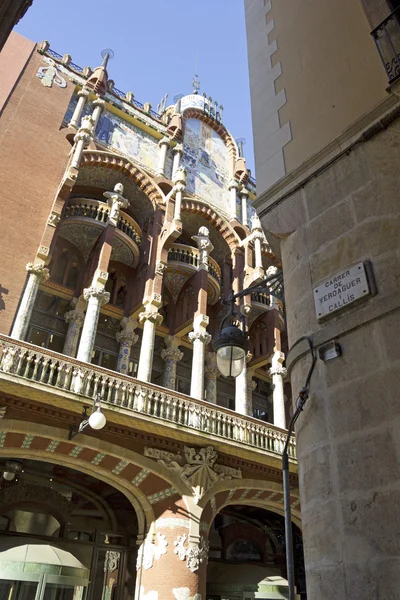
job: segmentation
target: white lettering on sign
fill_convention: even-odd
[[[320,283],[318,287],[314,288],[314,299],[317,317],[322,318],[339,310],[351,304],[357,300],[365,296],[370,294],[370,290],[363,262],[358,264],[347,268]]]

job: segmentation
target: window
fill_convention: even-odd
[[[110,370],[116,370],[117,362],[117,355],[101,349],[95,348],[92,354],[92,363],[103,367]]]
[[[53,350],[55,352],[62,353],[65,340],[65,337],[37,327],[31,327],[28,337],[28,342],[35,345]]]

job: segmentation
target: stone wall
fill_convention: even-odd
[[[399,167],[400,161],[400,120],[396,119],[376,136],[371,130],[351,149],[313,175],[294,191],[268,207],[260,207],[263,224],[271,239],[280,240],[285,286],[289,341],[289,347],[302,335],[311,335],[317,346],[334,339],[340,344],[343,356],[324,362],[319,358],[311,382],[311,396],[298,422],[297,433],[303,529],[307,575],[308,600],[394,598],[398,596],[400,564],[400,519],[398,507],[400,502],[400,248]],[[365,298],[322,321],[317,322],[312,289],[338,270],[365,260],[371,261],[378,289],[377,295]],[[294,395],[303,386],[311,357],[301,350],[290,353],[288,359]]]

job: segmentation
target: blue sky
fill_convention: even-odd
[[[61,54],[71,54],[73,62],[83,67],[87,65],[93,67],[101,63],[101,50],[106,47],[112,48],[115,54],[114,60],[109,63],[109,76],[115,80],[116,87],[124,91],[132,91],[140,102],[150,101],[154,109],[165,93],[170,93],[167,104],[172,103],[173,95],[191,93],[197,53],[201,86],[200,93],[205,92],[224,106],[224,122],[235,138],[243,137],[247,140],[244,150],[248,165],[254,176],[254,167],[244,12],[244,0],[120,0],[112,2],[108,0],[34,0],[33,4],[16,28],[19,33],[38,43],[47,38],[52,49]]]

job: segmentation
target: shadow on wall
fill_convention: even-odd
[[[7,295],[9,291],[6,287],[5,289],[0,283],[0,312],[5,310],[6,307],[5,302],[2,294]]]

